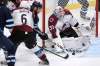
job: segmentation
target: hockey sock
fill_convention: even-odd
[[[41,49],[35,52],[35,53],[40,59],[44,61],[44,60],[46,57],[46,55],[44,53],[42,48],[39,48]]]
[[[40,47],[36,45],[35,47],[31,49],[32,53],[33,51],[37,57],[45,64],[49,64],[49,63],[45,54],[43,48],[40,48]]]
[[[16,58],[15,60],[15,55],[9,54],[5,51],[5,55],[6,61],[8,65],[9,66],[14,66],[15,64]]]
[[[13,55],[9,55],[11,56],[6,57],[6,59],[8,66],[14,66],[15,64],[15,56]]]

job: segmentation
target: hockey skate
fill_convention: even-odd
[[[0,66],[8,66],[6,61],[0,61]]]
[[[44,61],[40,61],[39,64],[42,65],[49,65],[49,61],[47,59]]]

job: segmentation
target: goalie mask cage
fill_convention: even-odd
[[[58,4],[58,0],[42,0],[42,3],[43,3],[43,10],[42,11],[44,12],[42,13],[42,30],[43,32],[47,32],[48,26],[47,23],[48,23],[48,19],[50,15],[52,14],[54,9],[57,5]],[[94,7],[95,8],[96,5],[96,30],[95,31],[96,32],[95,35],[96,37],[98,37],[98,0],[88,0],[89,2],[90,7]],[[73,2],[73,0],[69,0],[70,1],[70,3],[68,3],[65,8],[70,9],[70,10],[76,9],[81,7],[81,5],[79,5],[79,3],[78,4],[74,2]],[[42,46],[45,47],[45,41],[42,41],[42,43],[43,45]],[[60,4],[64,3],[64,0],[61,0],[61,3]],[[78,7],[77,5],[79,5]],[[72,6],[72,5],[74,5]],[[77,1],[77,0],[76,0]],[[74,7],[73,6],[74,6]]]

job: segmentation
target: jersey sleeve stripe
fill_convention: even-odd
[[[14,24],[13,24],[6,25],[7,28],[10,29],[14,27]]]
[[[13,22],[13,19],[9,19],[7,20],[5,21],[7,22]]]
[[[6,21],[6,28],[11,29],[14,27],[14,23],[13,19],[9,19],[7,20]]]
[[[15,24],[12,22],[7,22],[6,25]]]
[[[38,26],[34,26],[34,28],[38,28]]]

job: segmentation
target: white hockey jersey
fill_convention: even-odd
[[[77,21],[68,10],[64,10],[65,12],[64,16],[63,16],[59,18],[53,14],[49,17],[48,24],[49,30],[51,33],[53,38],[57,37],[57,30],[61,31],[65,30],[65,29],[70,27],[70,26],[74,27],[78,22]]]
[[[14,21],[14,25],[17,26],[22,26],[21,29],[25,31],[29,31],[32,30],[33,26],[34,21],[33,23],[32,12],[31,11],[24,8],[19,8],[15,10],[14,10],[12,14]]]

